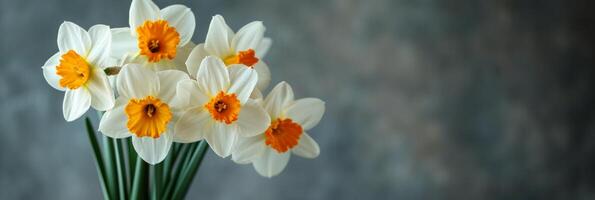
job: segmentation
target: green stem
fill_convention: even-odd
[[[103,136],[102,139],[104,147],[103,149],[104,151],[104,156],[106,169],[107,179],[108,190],[111,191],[110,199],[115,199],[117,198],[118,188],[116,175],[116,167],[114,159],[115,156],[113,151],[114,149],[113,147],[114,145],[112,140],[106,136]]]
[[[183,171],[181,176],[182,180],[180,181],[173,194],[172,199],[183,199],[186,194],[203,159],[208,149],[208,145],[206,141],[202,140],[198,145],[198,146],[192,154],[191,160],[186,170]]]
[[[131,196],[130,194],[130,199],[134,200],[144,198],[141,195],[145,193],[146,179],[144,175],[144,173],[145,175],[147,170],[148,164],[143,161],[139,156],[136,161],[135,173],[132,185]]]
[[[161,194],[162,184],[161,180],[163,172],[163,167],[162,163],[160,163],[152,166],[151,177],[152,181],[151,198],[153,200],[158,200]]]
[[[162,199],[168,199],[168,198],[171,194],[181,171],[184,166],[185,161],[188,160],[191,154],[189,153],[191,148],[194,144],[182,144],[180,148],[178,148],[179,152],[177,153],[176,154],[171,172],[168,172],[170,178],[169,179],[166,184],[164,193],[163,191]]]
[[[101,150],[98,143],[96,138],[94,129],[90,120],[87,116],[85,119],[85,123],[89,140],[91,144],[99,177],[104,199],[109,199],[110,195],[106,183],[106,179],[105,168],[101,153]]]
[[[123,152],[123,148],[121,144],[118,140],[114,138],[113,141],[114,154],[115,156],[114,158],[116,166],[117,181],[118,181],[119,196],[121,200],[125,200],[127,196],[126,185],[126,172],[124,164]]]
[[[124,140],[126,144],[128,151],[128,163],[129,169],[130,181],[131,183],[133,179],[134,181],[135,169],[137,158],[137,154],[133,147],[131,137],[129,137]]]

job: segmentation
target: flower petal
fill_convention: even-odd
[[[136,35],[136,28],[142,25],[145,21],[149,20],[153,21],[161,18],[159,9],[157,5],[151,0],[132,0],[131,6],[129,12],[129,23],[131,30],[132,35]]]
[[[254,65],[254,69],[255,69],[258,75],[258,80],[256,84],[256,87],[261,90],[263,90],[267,88],[270,82],[271,78],[271,76],[270,71],[268,66],[265,62],[261,60]]]
[[[215,55],[221,58],[224,58],[234,53],[230,47],[230,43],[232,38],[233,33],[230,33],[230,28],[226,23],[223,17],[219,15],[213,16],[209,26],[209,29],[206,36],[204,48],[208,52],[212,55]]]
[[[168,104],[172,101],[176,94],[176,88],[179,81],[190,79],[188,75],[185,73],[181,71],[175,70],[164,70],[166,71],[161,71],[157,72],[158,77],[159,75],[160,88],[158,96],[161,100],[167,102]]]
[[[289,161],[290,153],[279,153],[275,151],[270,148],[266,148],[262,155],[254,160],[253,161],[253,165],[256,171],[261,175],[265,177],[270,177],[278,175],[286,166]]]
[[[152,165],[154,165],[163,161],[167,155],[170,149],[173,139],[173,134],[167,131],[158,138],[146,137],[132,137],[132,141],[134,149],[143,160]]]
[[[111,32],[109,26],[103,25],[96,25],[89,28],[89,33],[92,43],[87,59],[88,62],[97,67],[104,68],[110,66],[107,66],[110,55],[111,43],[112,37]]]
[[[78,54],[83,57],[86,56],[91,46],[91,40],[89,34],[83,29],[79,26],[69,21],[64,21],[61,25],[58,32],[58,36],[57,41],[59,49],[62,55],[70,50],[74,50]]]
[[[238,136],[235,132],[236,127],[232,125],[227,125],[223,123],[215,122],[206,122],[212,124],[211,128],[209,132],[205,132],[204,136],[211,148],[218,156],[224,158],[230,155]]]
[[[186,111],[180,118],[175,125],[174,131],[175,133],[174,142],[184,143],[188,143],[195,142],[204,138],[204,134],[212,128],[212,120],[210,120],[210,114],[201,108],[194,108]]]
[[[199,68],[202,61],[208,54],[209,53],[204,50],[204,43],[201,43],[194,47],[190,53],[187,60],[185,62],[188,72],[190,76],[196,78],[198,71]]]
[[[82,116],[89,109],[91,102],[91,97],[88,91],[82,87],[75,90],[66,90],[64,99],[63,104],[63,112],[65,120],[70,122],[75,120]]]
[[[248,100],[242,107],[238,117],[237,124],[238,128],[237,133],[241,136],[248,137],[264,133],[270,124],[270,118],[266,112],[256,101],[252,100]]]
[[[138,44],[137,39],[130,33],[130,28],[126,27],[124,28],[115,28],[111,29],[112,38],[111,51],[111,57],[120,60],[124,56],[130,53],[134,53],[138,52]]]
[[[217,57],[209,56],[202,60],[199,70],[197,74],[197,80],[199,84],[199,87],[205,91],[207,91],[209,96],[215,96],[218,92],[223,91],[227,91],[230,85],[229,75],[225,65],[222,60]]]
[[[155,72],[149,69],[147,69],[143,66],[138,64],[127,64],[121,68],[117,80],[117,86],[118,94],[125,97],[130,98],[143,98],[150,95],[156,96],[158,93],[160,87],[159,78]]]
[[[264,134],[252,137],[239,137],[237,142],[232,153],[232,160],[239,164],[247,164],[251,162],[262,155],[266,149]]]
[[[177,5],[172,5],[165,8],[161,10],[161,14],[163,18],[168,22],[170,26],[174,27],[180,36],[180,41],[179,45],[182,46],[191,40],[193,34],[195,29],[195,18],[193,13],[190,8],[183,5],[175,4]]]
[[[187,44],[177,49],[177,52],[175,57],[172,61],[175,66],[175,69],[188,73],[187,68],[185,63],[186,63],[189,58],[189,56],[192,51],[196,46],[191,40]],[[194,74],[190,74],[191,76],[195,76],[196,72],[192,73]]]
[[[104,111],[109,109],[113,107],[115,102],[114,94],[112,89],[107,78],[107,76],[104,71],[100,68],[94,68],[93,73],[92,71],[92,76],[86,84],[86,86],[89,91],[92,98],[91,101],[91,106],[95,109],[100,111]]]
[[[320,149],[318,143],[311,138],[306,132],[303,132],[301,136],[297,146],[296,147],[292,149],[292,152],[299,156],[307,158],[316,158],[320,153]]]
[[[50,86],[56,89],[61,91],[65,91],[66,90],[64,87],[60,86],[59,82],[61,78],[57,73],[56,68],[59,64],[61,55],[59,51],[52,56],[48,59],[42,68],[43,74],[45,79]]]
[[[243,27],[237,32],[232,40],[231,46],[234,51],[243,51],[249,49],[255,50],[260,44],[262,40],[265,31],[265,27],[261,21],[255,21],[248,24]]]
[[[264,37],[261,41],[261,42],[255,50],[256,56],[261,59],[265,57],[269,50],[272,44],[272,39],[267,37]]]
[[[322,100],[315,98],[304,98],[296,101],[287,108],[286,112],[286,116],[295,122],[301,125],[304,130],[308,130],[315,126],[321,119],[324,113],[325,109],[325,104]]]
[[[283,81],[277,84],[271,91],[267,96],[264,101],[264,109],[268,112],[272,119],[279,118],[283,113],[284,108],[288,106],[292,102],[294,98],[294,94],[292,89],[290,85]]]
[[[98,130],[102,132],[106,136],[114,138],[124,138],[128,137],[132,135],[127,128],[127,124],[128,118],[125,112],[125,108],[128,100],[123,97],[119,97],[116,101],[114,108],[105,112],[101,119]]]
[[[205,92],[200,89],[196,80],[186,79],[181,81],[177,84],[176,91],[176,96],[172,103],[172,107],[178,109],[182,109],[201,106],[205,105],[209,100],[209,98]]]
[[[236,93],[237,97],[242,104],[246,102],[249,98],[256,85],[258,78],[257,72],[254,69],[246,67],[243,65],[233,65],[229,67],[230,73],[230,78],[232,82],[230,87],[227,93]]]

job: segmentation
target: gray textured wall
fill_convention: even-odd
[[[213,14],[222,14],[234,29],[253,20],[263,20],[267,28],[267,35],[275,40],[268,57],[274,83],[285,80],[293,85],[297,96],[315,96],[327,101],[327,111],[322,122],[310,133],[321,145],[321,155],[315,161],[293,157],[283,173],[273,179],[262,178],[248,165],[238,165],[209,153],[191,190],[190,199],[507,199],[553,198],[558,199],[595,199],[594,155],[595,151],[593,56],[594,17],[591,10],[593,3],[545,1],[380,0],[286,1],[260,0],[252,1],[177,0],[156,2],[162,7],[174,3],[182,3],[192,8],[198,18],[194,42],[204,40],[210,18]],[[44,82],[40,67],[57,49],[56,36],[59,24],[66,19],[87,28],[94,24],[103,23],[118,27],[127,25],[129,1],[115,0],[0,0],[0,199],[100,199],[100,190],[89,144],[83,130],[83,120],[66,124],[61,115],[62,93],[54,90]]]

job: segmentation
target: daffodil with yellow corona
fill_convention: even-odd
[[[72,22],[65,22],[60,25],[57,41],[59,51],[50,57],[42,68],[44,76],[49,85],[58,90],[65,92],[63,104],[63,112],[64,118],[68,121],[74,121],[80,117],[91,107],[97,110],[103,111],[111,108],[114,104],[114,95],[103,70],[104,67],[111,65],[109,54],[111,40],[110,27],[103,25],[96,25],[90,28],[88,32]]]
[[[193,12],[186,6],[177,4],[166,7],[160,10],[158,6],[150,0],[132,0],[129,15],[129,27],[125,28],[117,28],[112,30],[113,38],[113,42],[111,55],[113,58],[120,59],[121,63],[139,63],[148,68],[156,70],[173,69],[185,70],[184,64],[194,44],[190,41],[195,29],[195,20]]]

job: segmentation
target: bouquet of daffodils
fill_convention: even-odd
[[[87,131],[94,154],[100,181],[105,199],[183,199],[205,155],[209,148],[222,159],[231,155],[231,160],[239,164],[252,164],[258,174],[269,178],[278,174],[285,168],[292,153],[302,157],[313,158],[319,156],[319,146],[305,131],[315,126],[321,120],[325,107],[324,102],[316,98],[295,99],[291,86],[284,82],[279,83],[264,97],[261,92],[266,89],[270,79],[269,69],[263,59],[272,43],[271,39],[264,37],[265,26],[259,21],[252,22],[234,32],[220,15],[212,17],[204,43],[196,45],[190,40],[196,27],[194,13],[185,5],[172,5],[161,9],[150,0],[132,0],[129,15],[129,28],[111,28],[106,25],[95,25],[86,30],[71,22],[64,22],[59,27],[57,41],[59,51],[49,58],[43,67],[43,75],[51,87],[64,92],[63,113],[66,121],[73,121],[84,115],[92,106],[101,118],[97,129],[103,136],[97,136],[90,119],[86,118]]]

